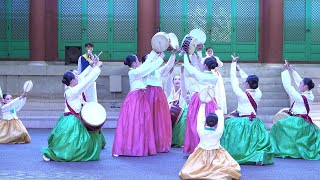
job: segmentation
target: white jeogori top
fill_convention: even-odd
[[[288,70],[286,70],[281,73],[282,82],[284,87],[284,88],[290,97],[295,103],[292,109],[292,113],[295,114],[307,114],[307,112],[303,99],[301,95],[304,95],[306,98],[310,107],[311,107],[312,104],[314,100],[314,96],[312,92],[311,91],[307,91],[300,93],[292,86],[291,82],[291,78]],[[299,87],[299,85],[302,80],[302,79],[296,71],[293,71],[293,76],[295,84]]]
[[[101,71],[99,67],[97,67],[97,66],[93,68],[90,66],[88,66],[78,77],[78,79],[81,79],[81,81],[79,80],[77,85],[73,87],[67,86],[65,92],[65,97],[68,102],[69,106],[77,113],[80,113],[82,106],[83,99],[81,94],[85,91],[95,82],[99,75]],[[66,104],[65,102],[65,112],[70,112]]]
[[[26,101],[26,98],[22,98],[18,97],[19,98],[16,98],[7,104],[3,105],[1,108],[3,116],[2,120],[7,120],[18,119],[16,112],[18,112],[24,105]]]
[[[219,77],[215,74],[217,73],[213,73],[210,71],[206,71],[202,72],[196,68],[194,67],[189,63],[188,56],[186,53],[184,56],[184,67],[191,77],[197,80],[197,86],[195,89],[196,92],[198,92],[204,88],[209,87],[207,86],[213,87],[216,85],[218,78]]]
[[[245,92],[243,92],[239,85],[238,79],[236,75],[236,62],[232,62],[231,65],[230,73],[231,83],[233,91],[236,95],[237,96],[238,104],[237,110],[238,110],[240,116],[245,115],[249,115],[253,112],[255,115],[256,113],[252,105],[251,104],[249,99]],[[249,92],[249,93],[255,101],[258,106],[262,96],[262,93],[260,89],[258,88],[256,89],[248,89],[245,91]],[[248,76],[242,69],[239,71],[241,78],[246,79]]]
[[[205,104],[201,104],[199,110],[197,121],[197,131],[200,138],[200,141],[198,145],[201,148],[205,150],[209,150],[218,149],[221,147],[220,143],[220,139],[222,136],[224,128],[224,119],[223,112],[220,110],[216,110],[215,113],[218,117],[218,123],[216,129],[205,127],[206,118],[205,113]]]
[[[174,101],[179,100],[179,105],[182,109],[186,103],[187,91],[184,74],[181,74],[180,77],[180,86],[179,90],[175,91],[174,85],[173,82],[173,77],[175,77],[171,74],[170,74],[167,79],[165,90],[165,91],[167,98],[169,104],[173,102]]]
[[[162,77],[169,73],[169,72],[174,65],[175,61],[175,53],[172,53],[167,63],[163,66],[152,71],[148,75],[144,77],[144,80],[146,85],[162,87]],[[152,59],[148,57],[145,63],[152,63]]]
[[[148,76],[151,72],[155,71],[156,69],[160,67],[164,60],[155,53],[150,53],[146,61],[147,62],[145,62],[135,69],[131,68],[130,69],[128,73],[130,86],[130,90],[133,91],[139,89],[146,89],[146,85],[147,86],[145,83],[144,77]],[[152,59],[157,59],[154,61],[152,61]]]

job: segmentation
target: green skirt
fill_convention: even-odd
[[[72,115],[66,116],[62,115],[59,119],[57,123],[51,133],[48,139],[48,146],[41,149],[41,152],[47,157],[54,161],[90,161],[99,160],[100,156],[101,149],[105,146],[106,142],[103,133],[99,134],[98,132],[89,132],[83,124],[76,117]]]
[[[184,139],[186,127],[186,122],[188,106],[186,105],[185,104],[183,111],[183,112],[180,118],[178,123],[174,125],[174,126],[172,130],[172,147],[182,147],[184,144]]]
[[[274,149],[276,157],[287,158],[301,158],[311,160],[320,160],[320,128],[307,122],[302,118],[294,116],[290,116],[280,120],[272,126],[270,133],[271,139]],[[317,130],[316,132],[315,127]]]
[[[254,118],[251,122],[248,117],[234,117],[225,121],[225,127],[223,135],[220,141],[222,146],[226,149],[233,158],[240,164],[254,164],[257,162],[261,162],[266,165],[268,164],[272,164],[274,157],[273,150],[268,132],[263,122],[258,118]]]

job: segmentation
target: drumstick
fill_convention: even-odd
[[[102,50],[98,55],[98,58],[103,52]]]

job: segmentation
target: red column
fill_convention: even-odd
[[[283,0],[260,0],[261,5],[260,6],[261,16],[260,31],[259,38],[261,41],[259,44],[259,51],[260,55],[259,62],[263,61],[263,63],[282,63],[283,55],[283,10],[284,6],[283,4]]]
[[[58,60],[58,0],[45,0],[46,2],[46,10],[45,21],[45,34],[46,38],[45,45],[45,60],[48,61],[53,61]]]
[[[156,11],[156,0],[139,0],[138,3],[138,57],[142,57],[145,54],[150,52],[151,50],[151,39],[156,32]]]
[[[30,60],[34,61],[38,61],[45,60],[45,4],[46,0],[30,0],[30,44],[29,42],[30,48]]]

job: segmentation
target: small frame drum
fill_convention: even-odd
[[[28,92],[33,88],[33,84],[31,80],[29,80],[25,82],[23,88],[24,92]]]
[[[287,112],[289,112],[289,108],[284,108],[282,109],[274,116],[272,120],[273,120],[273,124],[277,123],[278,120],[279,122],[279,120],[287,117],[291,115]]]
[[[179,105],[179,101],[173,101],[170,106],[170,111],[171,117],[172,127],[179,122],[181,116],[183,112],[183,110]]]
[[[159,32],[157,33],[152,37],[151,42],[152,49],[158,53],[162,52],[168,49],[169,45],[170,45],[170,41],[169,36],[167,33],[163,32]]]
[[[96,130],[100,130],[101,126],[102,127],[106,120],[107,116],[106,112],[103,106],[98,103],[94,102],[87,102],[83,107],[81,111],[82,122],[83,122],[85,126],[89,129]]]
[[[189,34],[185,36],[182,42],[181,47],[187,54],[193,54],[196,48],[198,42],[197,38],[195,38],[191,36]]]
[[[171,51],[176,50],[176,47],[179,46],[179,42],[177,37],[174,33],[170,33],[168,34],[169,38],[169,48],[168,46],[167,51]]]
[[[197,41],[197,45],[202,44],[204,44],[206,41],[206,35],[202,30],[198,29],[193,29],[190,33],[189,32],[190,36],[197,38],[198,42]]]
[[[213,100],[215,99],[215,92],[213,87],[205,87],[207,88],[202,88],[204,89],[200,90],[199,94],[199,98],[202,103],[208,103]]]

